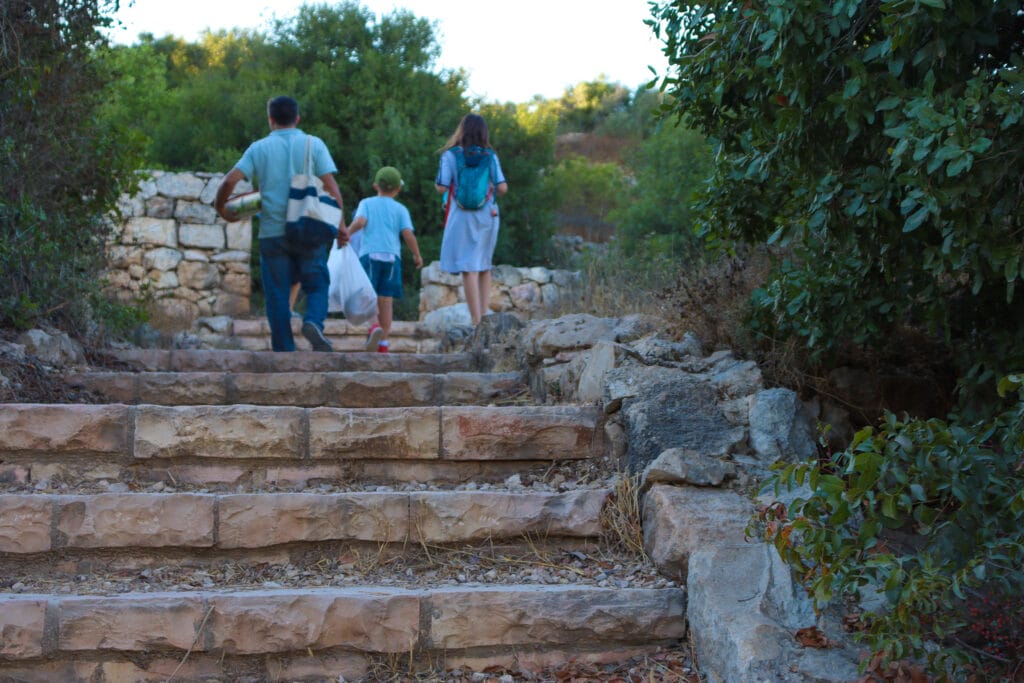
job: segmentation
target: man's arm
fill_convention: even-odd
[[[330,173],[319,176],[323,184],[325,191],[335,199],[341,211],[341,221],[338,227],[337,247],[341,248],[348,243],[350,235],[345,223],[343,200],[340,190],[333,175]]]
[[[226,201],[232,194],[235,187],[241,180],[245,179],[245,175],[236,168],[230,171],[224,178],[217,191],[214,207],[219,215],[225,220],[229,222],[235,222],[239,219],[238,215],[227,211],[225,208]]]

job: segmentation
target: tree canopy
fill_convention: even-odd
[[[1022,186],[1024,170],[1024,56],[1024,13],[1019,0],[760,0],[749,2],[718,1],[695,4],[671,1],[658,6],[655,30],[663,37],[672,67],[662,86],[673,98],[673,109],[715,141],[720,159],[705,205],[704,231],[720,242],[763,241],[786,248],[789,257],[759,297],[765,334],[801,337],[814,352],[833,351],[847,344],[881,345],[906,326],[924,330],[955,350],[961,375],[984,381],[1024,363],[1020,341],[1024,326],[1024,306],[1018,285],[1024,277]]]

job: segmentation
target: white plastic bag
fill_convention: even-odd
[[[347,245],[339,250],[335,240],[332,244],[327,263],[330,277],[330,284],[328,294],[328,312],[342,312],[347,320],[354,324],[362,324],[373,318],[377,312],[377,297],[368,277],[353,249]]]

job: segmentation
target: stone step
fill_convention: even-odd
[[[181,486],[299,487],[317,483],[415,481],[494,481],[538,465],[590,459],[602,454],[604,445],[600,411],[595,407],[557,406],[453,406],[393,408],[314,408],[239,405],[229,406],[81,405],[1,404],[0,413],[0,485],[44,488],[55,480],[73,485],[91,481],[137,482],[145,486],[158,482]]]
[[[441,354],[437,353],[405,354],[386,354],[362,352],[361,347],[358,353],[321,353],[309,351],[299,351],[292,353],[277,353],[268,351],[218,350],[186,349],[178,350],[142,349],[115,350],[108,353],[113,360],[137,371],[160,372],[236,372],[243,373],[296,372],[347,372],[358,371],[438,373],[476,371],[480,366],[478,360],[469,353]]]
[[[685,635],[685,594],[681,588],[611,589],[582,586],[462,585],[420,589],[405,589],[382,586],[236,591],[222,590],[91,596],[71,596],[43,593],[0,596],[4,625],[0,642],[0,678],[17,680],[108,681],[204,680],[210,677],[246,680],[355,680],[368,675],[380,655],[405,658],[412,670],[417,660],[476,663],[567,659],[570,651],[580,658],[675,643]]]
[[[389,338],[391,352],[401,354],[408,353],[433,354],[439,351],[441,342],[434,334],[417,322],[395,321],[392,325]],[[258,319],[235,319],[229,329],[231,343],[237,344],[242,350],[257,351],[271,350],[269,322],[264,318]],[[327,319],[324,325],[324,334],[331,342],[336,352],[365,351],[364,345],[368,329],[368,325],[353,325],[344,320],[336,319]],[[292,327],[297,350],[310,351],[310,345],[301,334],[302,320],[292,319]]]
[[[599,536],[601,510],[610,493],[610,489],[582,489],[563,493],[520,493],[497,491],[421,491],[411,492],[198,494],[194,493],[114,493],[81,495],[7,494],[0,496],[0,553],[21,555],[55,553],[67,560],[80,550],[119,549],[131,550],[136,558],[147,551],[202,549],[209,557],[218,552],[273,548],[287,545],[347,542],[438,544],[515,539],[531,534],[548,538],[590,538]]]
[[[130,404],[187,405],[230,405],[235,404],[357,408],[488,404],[496,402],[526,402],[529,398],[529,390],[520,373],[484,373],[452,372],[441,374],[366,371],[360,372],[279,372],[275,373],[227,372],[116,372],[94,371],[70,374],[65,378],[72,386],[93,392],[112,402]]]

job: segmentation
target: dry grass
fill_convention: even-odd
[[[648,561],[643,542],[643,533],[640,497],[640,474],[629,476],[623,474],[602,510],[600,519],[604,535],[604,539],[610,548],[636,555],[644,562]]]

